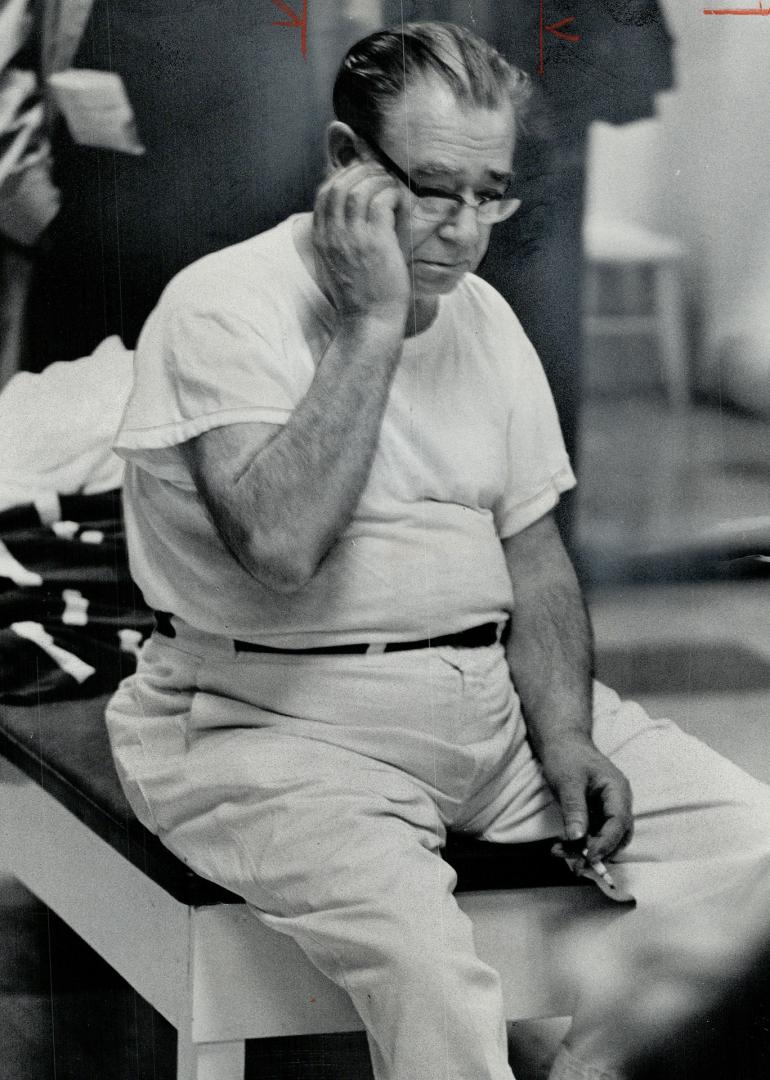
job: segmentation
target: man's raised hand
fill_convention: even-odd
[[[398,185],[380,166],[368,161],[357,161],[335,171],[319,190],[314,209],[312,236],[317,274],[323,291],[341,316],[355,318],[373,317],[404,324],[407,315],[411,291],[410,275],[396,233],[396,211],[402,196]]]

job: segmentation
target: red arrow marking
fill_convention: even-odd
[[[702,14],[709,15],[745,15],[770,16],[770,8],[764,9],[760,1],[759,7],[755,9],[751,8],[745,9],[728,9],[724,8],[710,9],[704,9]]]
[[[560,28],[569,25],[575,21],[576,16],[571,16],[553,24],[544,26],[544,30],[554,35],[555,37],[572,42],[580,42],[580,34],[568,34],[563,32]]]
[[[550,25],[546,25],[544,19],[544,0],[539,0],[539,58],[538,75],[544,75],[544,35],[546,31],[560,39],[575,43],[580,42],[580,35],[565,33],[561,28],[571,25],[575,20],[577,16],[570,16]]]
[[[297,15],[284,0],[272,0],[272,3],[279,8],[284,14],[288,16],[289,21],[274,21],[272,25],[277,26],[295,28],[300,29],[301,35],[301,53],[305,59],[307,55],[308,0],[303,0],[302,16]]]

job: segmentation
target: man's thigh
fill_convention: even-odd
[[[198,739],[189,757],[186,784],[197,810],[178,820],[162,837],[193,868],[243,896],[266,926],[293,939],[322,973],[347,991],[367,1028],[376,1080],[438,1076],[461,1080],[482,1076],[495,1080],[512,1080],[507,1060],[499,975],[476,956],[471,923],[453,898],[455,873],[438,852],[446,836],[441,815],[430,793],[415,778],[394,767],[336,745],[268,729],[220,731]],[[205,787],[215,798],[198,794]]]
[[[395,768],[339,746],[284,733],[276,729],[241,729],[199,738],[186,759],[183,773],[189,812],[179,815],[162,833],[162,839],[198,872],[228,887],[262,910],[289,913],[344,906],[363,898],[366,890],[385,887],[394,856],[412,845],[435,858],[446,834],[434,802],[417,781]],[[361,890],[358,898],[350,893],[358,886]]]
[[[642,903],[690,901],[722,892],[731,882],[738,888],[766,872],[770,856],[770,790],[703,743],[681,731],[671,720],[650,717],[635,701],[624,701],[607,686],[595,683],[594,738],[597,745],[629,778],[634,798],[635,835],[629,847],[617,855],[614,874]],[[497,843],[561,835],[562,818],[529,746],[522,748],[519,760],[507,763],[500,783],[471,820],[472,830]]]

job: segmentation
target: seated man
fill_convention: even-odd
[[[376,1080],[511,1080],[498,975],[475,955],[470,924],[453,899],[454,871],[438,856],[449,828],[497,842],[585,837],[590,860],[617,859],[613,874],[647,906],[718,889],[728,874],[736,884],[768,856],[770,808],[765,789],[670,724],[654,720],[592,680],[591,634],[579,588],[551,517],[560,493],[574,484],[543,370],[509,306],[475,275],[493,226],[518,208],[511,176],[515,131],[524,114],[528,80],[473,34],[448,25],[415,24],[373,35],[351,48],[337,79],[328,143],[331,168],[310,214],[298,214],[263,235],[207,257],[181,273],[166,290],[137,344],[135,385],[116,445],[128,462],[125,502],[133,574],[159,618],[135,676],[125,681],[109,705],[108,721],[118,770],[138,817],[197,872],[242,895],[266,924],[294,938],[317,966],[348,992],[366,1026]],[[553,1077],[615,1077],[611,1045],[578,1015]],[[630,787],[635,789],[638,828],[633,846]]]

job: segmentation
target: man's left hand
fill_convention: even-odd
[[[630,843],[633,831],[632,798],[629,782],[621,771],[584,735],[566,735],[541,749],[540,758],[545,776],[559,804],[564,818],[566,839],[574,841],[587,836],[586,846],[589,861],[605,860]]]

